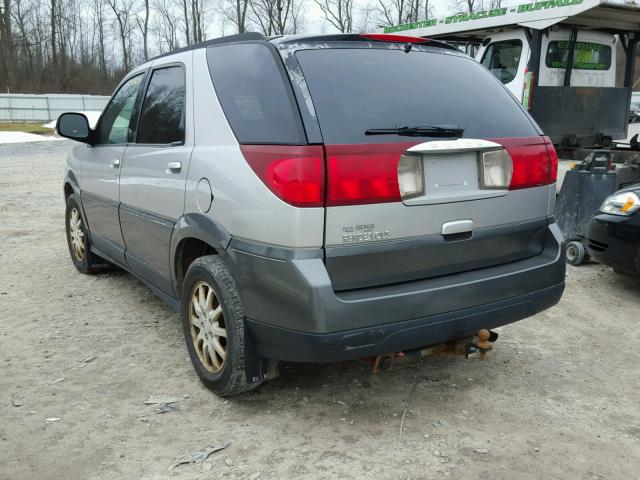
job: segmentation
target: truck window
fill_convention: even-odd
[[[611,66],[612,50],[610,46],[589,42],[576,42],[575,46],[574,55],[573,69],[586,70],[608,70]],[[569,41],[551,41],[548,46],[545,63],[548,68],[560,68],[564,69],[567,67],[569,54]]]
[[[485,51],[482,58],[481,63],[495,76],[504,84],[510,83],[516,77],[522,51],[522,42],[516,39],[491,43]]]

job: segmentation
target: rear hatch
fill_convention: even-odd
[[[294,51],[283,56],[295,88],[308,132],[310,122],[316,119],[324,147],[325,169],[325,238],[326,266],[335,290],[355,289],[441,276],[511,262],[537,255],[542,251],[555,178],[555,151],[520,105],[486,69],[459,52],[417,44],[368,41],[344,42],[296,43]],[[298,67],[304,79],[290,74]],[[293,54],[298,65],[291,67]]]

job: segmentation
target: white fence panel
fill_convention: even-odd
[[[109,100],[109,96],[63,94],[46,94],[42,95],[28,94],[0,94],[0,121],[49,121],[57,119],[60,114],[71,111],[102,111]]]

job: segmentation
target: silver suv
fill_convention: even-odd
[[[188,351],[200,379],[221,396],[247,391],[276,374],[277,361],[326,362],[410,350],[462,337],[528,317],[557,303],[563,291],[565,271],[561,235],[553,219],[557,158],[553,147],[524,109],[486,69],[454,48],[427,39],[390,35],[339,35],[266,38],[254,33],[212,40],[153,59],[130,72],[116,90],[94,130],[83,115],[71,112],[58,118],[58,133],[81,142],[69,155],[64,186],[67,234],[71,258],[80,272],[91,273],[116,265],[132,273],[181,313]]]

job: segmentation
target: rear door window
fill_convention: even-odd
[[[464,129],[464,138],[525,137],[539,135],[533,124],[514,98],[493,76],[472,59],[458,54],[440,53],[435,49],[414,47],[408,54],[402,49],[368,48],[317,49],[297,51],[296,56],[306,79],[321,128],[324,141],[332,144],[398,142],[408,138],[394,135],[372,136],[364,135],[367,129],[408,126],[455,125]]]
[[[612,50],[610,46],[597,43],[587,42],[576,42],[574,53],[573,69],[580,70],[609,70],[612,62]],[[565,69],[568,65],[570,41],[549,41],[545,63],[548,68],[560,68]]]
[[[226,116],[239,142],[243,144],[305,144],[306,140],[293,94],[281,60],[275,51],[264,44],[238,44],[210,47],[207,51],[207,58],[210,72],[216,92]]]
[[[173,66],[155,69],[152,73],[142,106],[139,125],[137,130],[136,143],[153,144],[168,144],[184,141],[184,125],[185,117],[184,113],[185,99],[185,74],[183,66]]]
[[[518,69],[522,52],[522,41],[515,39],[511,40],[491,43],[485,51],[483,55],[481,63],[495,76],[504,84],[509,83],[515,79]]]

